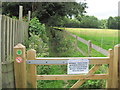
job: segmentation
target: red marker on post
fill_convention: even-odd
[[[17,57],[16,60],[17,63],[22,63],[23,62],[21,57]]]

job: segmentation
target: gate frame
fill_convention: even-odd
[[[19,44],[14,47],[14,66],[15,80],[16,88],[37,88],[37,84],[36,80],[79,80],[70,88],[77,88],[85,82],[86,80],[91,79],[107,79],[106,84],[106,88],[118,88],[118,80],[120,77],[118,75],[119,71],[118,73],[118,64],[120,61],[120,57],[119,59],[120,53],[120,44],[114,46],[114,50],[110,49],[108,50],[109,54],[108,57],[80,57],[74,58],[76,57],[66,58],[36,58],[36,51],[33,49],[27,51],[27,59],[26,58],[26,53],[25,46],[21,45],[23,44]],[[46,60],[61,60],[78,59],[88,59],[90,60],[90,64],[95,64],[89,71],[87,75],[36,75],[36,64],[27,64],[26,66],[26,60]],[[95,71],[99,69],[99,67],[103,64],[109,64],[108,67],[108,73],[106,74],[94,74]],[[17,57],[21,57],[23,61],[22,63],[17,63],[16,60]],[[21,56],[16,54],[17,50],[21,50],[22,52]]]

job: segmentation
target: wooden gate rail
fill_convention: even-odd
[[[14,51],[14,64],[16,84],[16,88],[37,88],[37,80],[79,80],[70,88],[79,88],[79,86],[83,84],[86,80],[90,79],[91,80],[103,79],[107,80],[106,87],[107,88],[118,88],[118,59],[117,57],[119,56],[118,52],[118,48],[120,48],[120,45],[116,45],[114,48],[114,49],[115,50],[109,49],[109,53],[108,57],[78,57],[56,58],[36,58],[36,51],[32,49],[27,51],[27,61],[25,58],[25,47],[23,45],[19,44],[20,45],[15,46]],[[68,60],[69,60],[71,59],[75,60],[76,59],[87,59],[89,60],[89,64],[95,64],[89,71],[86,75],[36,75],[36,65],[66,65]],[[94,74],[96,70],[98,70],[100,66],[104,65],[102,64],[108,64],[108,73],[104,74]],[[22,58],[22,62],[20,63],[19,64],[16,60],[16,58],[20,57]],[[23,51],[21,55],[16,55],[16,52],[19,50]],[[27,67],[26,65],[27,63]]]
[[[106,74],[97,74],[93,75],[36,75],[36,79],[39,80],[72,80],[85,79],[89,79],[93,80],[96,79],[94,80],[99,79],[107,79],[110,77]]]

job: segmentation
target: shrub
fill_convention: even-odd
[[[48,41],[45,39],[47,39],[45,29],[45,25],[40,23],[38,19],[35,17],[30,21],[29,28],[29,38],[31,36],[30,33],[34,34],[35,35],[39,35],[43,41],[44,42]]]

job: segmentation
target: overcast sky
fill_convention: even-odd
[[[110,17],[108,16],[118,16],[118,3],[120,0],[76,0],[78,1],[82,1],[87,2],[88,9],[86,9],[87,13],[87,15],[91,15],[95,16],[100,19],[106,19]]]

